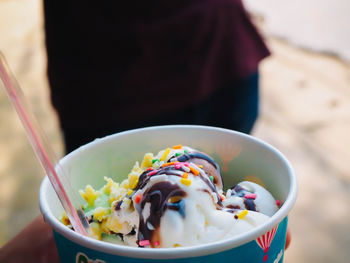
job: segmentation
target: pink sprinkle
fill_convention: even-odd
[[[148,240],[140,240],[139,243],[140,246],[149,246],[150,245],[150,241]]]
[[[158,171],[159,170],[154,170],[150,172],[149,175],[150,176],[151,176],[157,173]]]
[[[258,194],[246,194],[245,193],[244,198],[251,199],[256,199],[257,195]]]
[[[278,206],[282,205],[281,204],[280,200],[276,200],[276,205]]]
[[[156,241],[155,244],[155,246],[159,246],[159,241]]]
[[[185,165],[187,167],[189,167],[189,164],[185,162],[185,163],[182,164]]]
[[[175,165],[174,163],[174,167],[177,169],[178,169],[182,168],[180,167],[184,165],[181,163],[176,163]]]

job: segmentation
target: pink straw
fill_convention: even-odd
[[[52,148],[47,142],[46,138],[34,115],[26,102],[23,92],[12,74],[1,52],[0,53],[0,77],[4,83],[5,89],[20,119],[36,155],[47,175],[75,231],[86,236],[90,233],[90,226],[78,200],[78,198],[72,188],[69,180],[64,169],[60,165],[56,156]],[[55,172],[55,166],[59,174]]]

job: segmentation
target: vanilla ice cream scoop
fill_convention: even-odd
[[[227,191],[225,200],[223,202],[224,207],[228,208],[239,209],[247,209],[247,210],[259,212],[268,216],[272,216],[278,209],[276,201],[270,193],[266,189],[256,183],[245,181],[236,185]]]
[[[132,198],[135,208],[139,215],[138,236],[138,240],[148,240],[151,247],[163,247],[184,246],[183,242],[180,243],[171,241],[171,234],[167,232],[168,227],[165,226],[169,220],[173,222],[169,227],[174,228],[181,232],[183,236],[196,224],[195,217],[201,215],[197,213],[200,206],[208,210],[215,210],[223,208],[220,194],[219,194],[213,181],[202,167],[190,162],[181,162],[175,160],[164,164],[159,169],[150,169],[142,174],[140,176],[138,185]],[[201,221],[208,223],[210,218],[204,214],[204,216]],[[188,239],[187,245],[190,244]],[[186,228],[182,228],[185,224]]]

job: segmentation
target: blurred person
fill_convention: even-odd
[[[40,215],[28,225],[17,235],[3,246],[0,249],[0,263],[22,263],[24,262],[29,263],[60,263],[59,259],[58,254],[54,240],[52,229],[49,225],[45,223],[41,215]]]
[[[102,1],[90,3],[81,0],[69,1],[44,1],[45,28],[48,65],[48,75],[53,106],[57,111],[64,138],[67,153],[96,138],[124,130],[154,125],[175,124],[187,124],[210,125],[250,133],[258,115],[258,82],[259,78],[258,67],[260,61],[270,54],[260,35],[252,23],[240,0],[225,0],[127,1]],[[57,251],[53,239],[52,231],[40,216],[0,249],[0,262],[59,262]],[[286,246],[290,245],[290,235],[288,231]]]
[[[258,63],[270,53],[245,10],[241,0],[189,0],[162,1],[158,0],[129,2],[103,1],[91,3],[76,0],[71,2],[53,1],[44,1],[46,42],[48,62],[48,74],[53,106],[57,110],[67,153],[96,138],[124,130],[148,126],[170,124],[192,124],[216,126],[235,130],[247,133],[251,131],[258,114]]]

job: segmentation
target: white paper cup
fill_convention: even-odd
[[[127,131],[102,138],[83,146],[64,157],[59,163],[67,170],[71,180],[73,189],[77,191],[89,184],[98,189],[104,185],[104,176],[110,177],[117,181],[124,180],[136,161],[141,161],[145,153],[150,152],[155,153],[164,148],[180,144],[201,150],[214,158],[223,170],[224,187],[230,187],[241,181],[252,178],[260,180],[271,194],[282,203],[281,208],[272,216],[268,222],[250,231],[222,241],[191,247],[165,248],[158,249],[148,248],[138,248],[116,245],[85,237],[65,227],[59,220],[62,214],[63,210],[57,197],[47,178],[43,180],[40,190],[40,205],[41,211],[46,221],[53,229],[56,243],[61,261],[66,263],[73,262],[85,263],[90,262],[102,263],[119,262],[133,263],[138,262],[211,262],[233,262],[237,263],[258,262],[275,263],[283,261],[287,224],[287,216],[296,200],[297,192],[297,181],[292,168],[287,159],[276,149],[264,142],[251,136],[225,129],[203,126],[181,125],[151,127]]]

